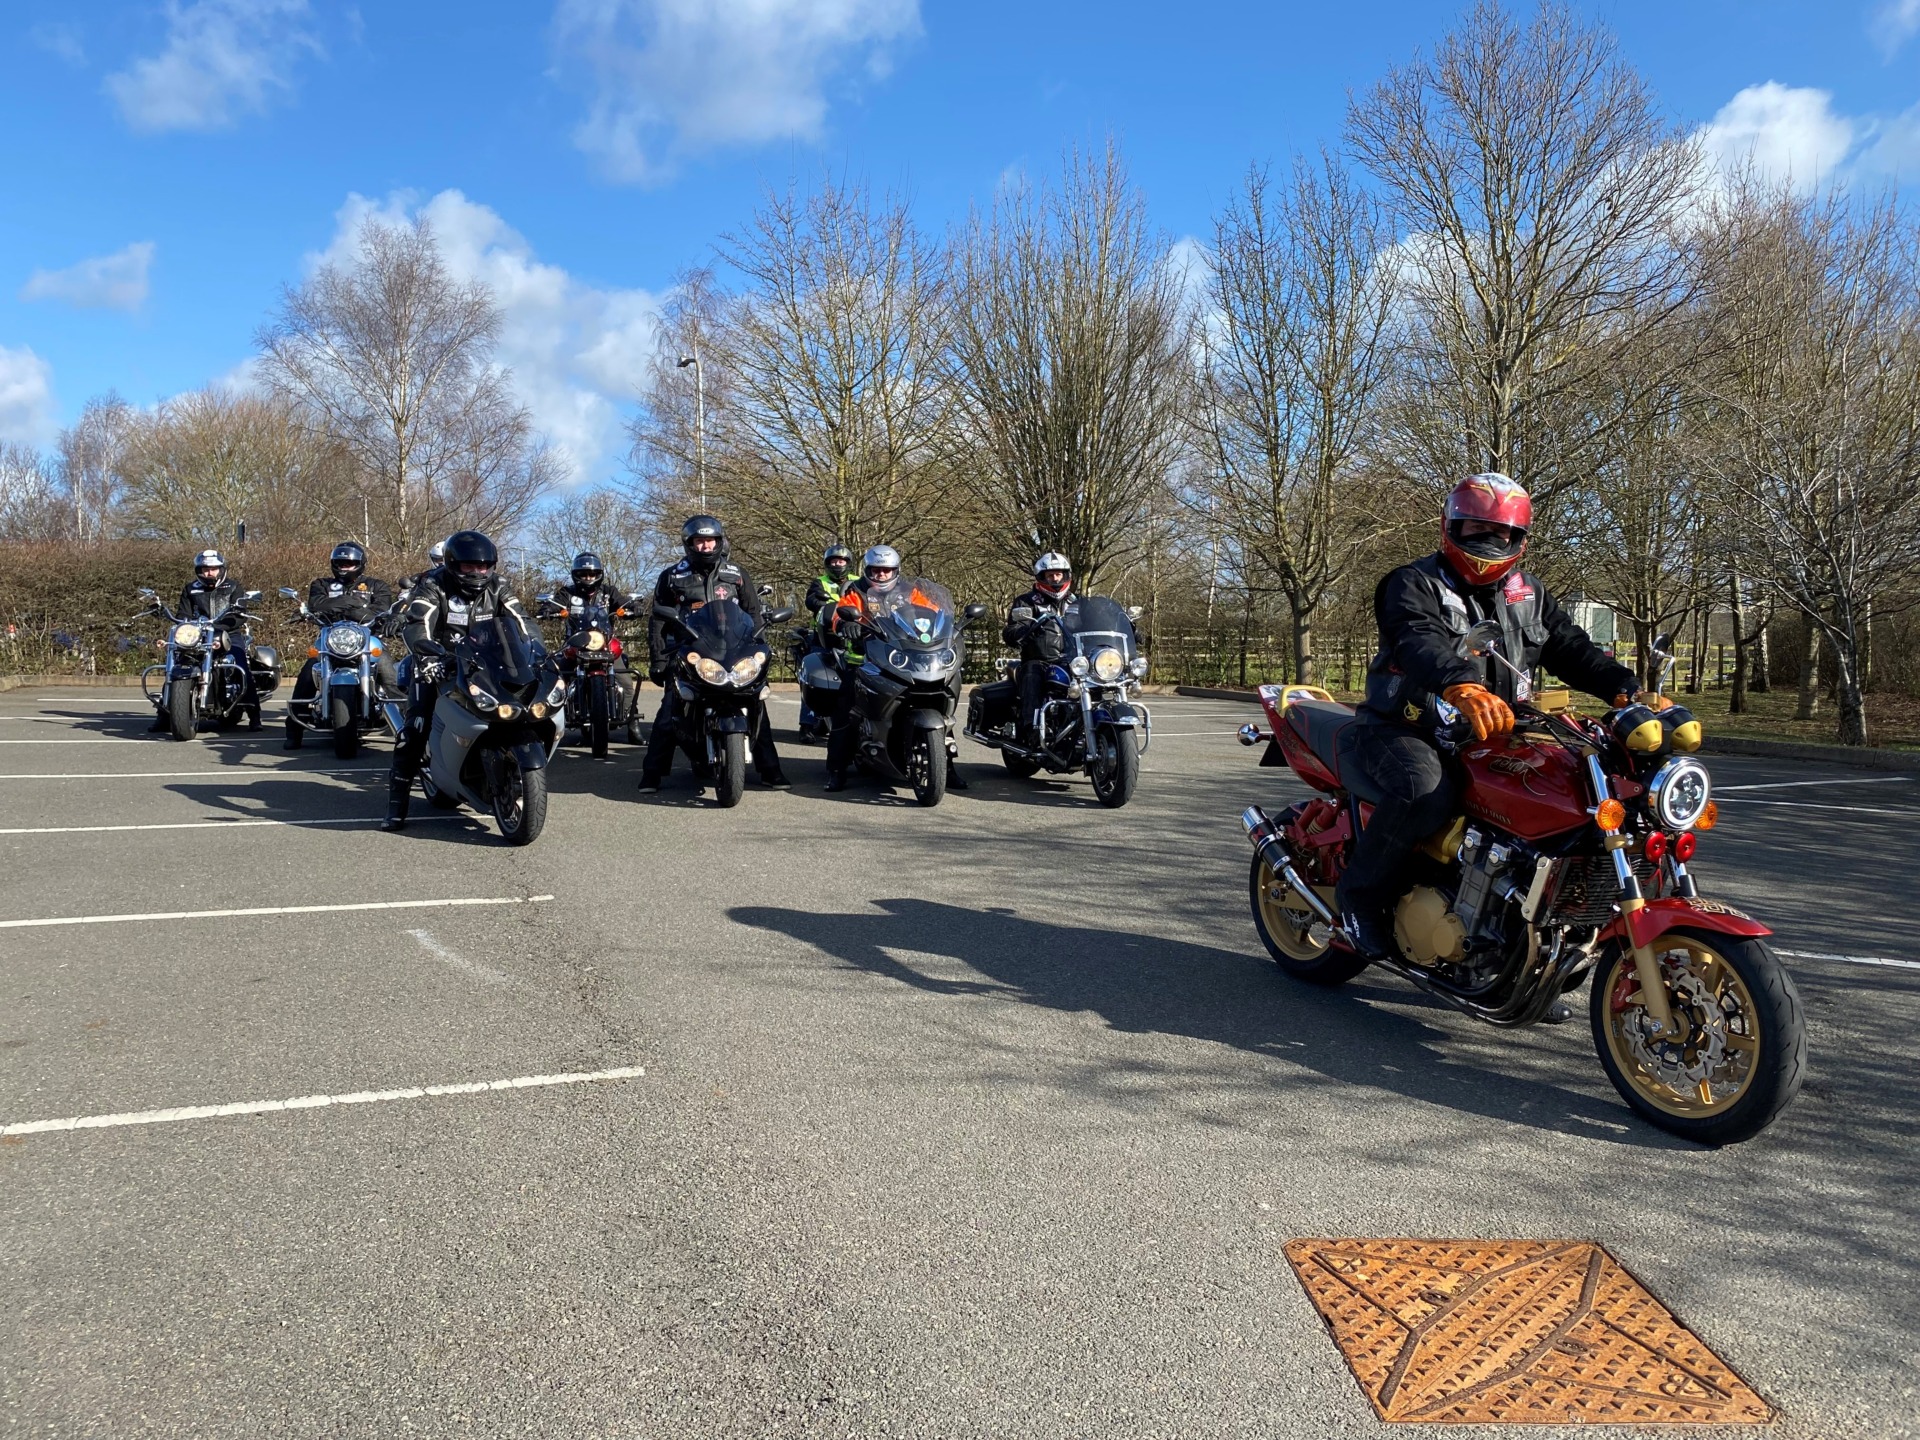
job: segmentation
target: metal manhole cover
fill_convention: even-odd
[[[1286,1244],[1285,1254],[1369,1399],[1386,1422],[1580,1424],[1757,1424],[1772,1420],[1769,1406],[1598,1244],[1574,1241],[1521,1242],[1305,1239]]]

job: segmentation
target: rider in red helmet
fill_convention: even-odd
[[[1454,791],[1434,742],[1443,704],[1471,723],[1476,740],[1502,742],[1514,727],[1513,703],[1532,697],[1526,675],[1541,666],[1575,687],[1622,706],[1638,693],[1634,673],[1599,649],[1535,576],[1520,568],[1533,515],[1527,491],[1503,474],[1471,475],[1454,486],[1446,498],[1439,551],[1397,569],[1381,580],[1374,597],[1381,645],[1368,670],[1361,725],[1353,730],[1351,761],[1381,795],[1338,883],[1337,898],[1350,947],[1372,957],[1394,952],[1387,906],[1399,892],[1399,873],[1423,838],[1449,825],[1457,813]],[[1493,657],[1463,658],[1457,643],[1472,625],[1489,619],[1501,627],[1500,653],[1515,669]],[[1664,709],[1660,696],[1641,696],[1642,702]]]

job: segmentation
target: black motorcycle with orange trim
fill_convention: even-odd
[[[1592,719],[1571,711],[1565,692],[1543,692],[1516,706],[1517,727],[1505,743],[1483,742],[1443,703],[1440,738],[1464,813],[1423,843],[1392,910],[1394,954],[1370,962],[1343,943],[1334,887],[1378,796],[1352,755],[1360,716],[1309,686],[1262,686],[1259,693],[1270,727],[1242,726],[1242,743],[1268,742],[1261,765],[1289,767],[1319,794],[1272,815],[1253,805],[1241,817],[1255,852],[1249,878],[1251,910],[1261,939],[1281,971],[1309,983],[1337,986],[1377,962],[1476,1019],[1507,1028],[1540,1022],[1564,993],[1590,982],[1592,1035],[1603,1070],[1633,1109],[1666,1131],[1708,1145],[1735,1143],[1759,1133],[1790,1103],[1802,1083],[1807,1055],[1802,1004],[1760,921],[1700,895],[1689,868],[1699,836],[1717,823],[1698,721],[1680,705],[1657,713],[1634,703]],[[1501,661],[1498,624],[1474,626],[1460,641],[1462,654]]]

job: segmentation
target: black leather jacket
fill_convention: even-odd
[[[1493,656],[1472,660],[1459,655],[1456,641],[1474,624],[1491,618],[1502,626],[1501,654],[1523,673],[1541,665],[1573,686],[1604,699],[1637,689],[1633,672],[1601,651],[1534,575],[1517,569],[1493,586],[1468,587],[1436,553],[1392,571],[1377,586],[1374,604],[1381,645],[1368,670],[1364,709],[1377,716],[1429,729],[1437,722],[1432,698],[1455,684],[1479,683],[1510,704],[1519,698],[1520,678]]]
[[[749,573],[723,556],[711,568],[698,568],[685,559],[661,572],[654,591],[653,606],[667,609],[684,617],[692,608],[721,599],[732,600],[757,621],[762,613],[761,599]],[[657,615],[649,614],[650,655],[657,666],[677,652],[678,646],[666,632],[665,622]]]
[[[309,613],[319,620],[353,619],[367,625],[391,608],[394,600],[393,590],[386,582],[366,576],[350,583],[328,575],[315,578],[310,584],[306,603]]]
[[[185,618],[208,618],[217,616],[216,629],[228,631],[243,628],[247,620],[240,606],[241,589],[229,578],[224,578],[212,586],[195,576],[182,590],[176,613]]]
[[[538,635],[518,600],[506,592],[504,581],[496,577],[473,599],[441,586],[441,576],[437,572],[416,584],[404,615],[402,633],[412,654],[439,654],[473,627],[502,615],[512,616],[528,636]]]
[[[631,604],[635,598],[604,581],[589,589],[582,589],[571,584],[561,585],[552,592],[554,601],[572,615],[576,615],[586,606],[596,604],[605,606],[610,612]]]
[[[1015,599],[1010,608],[1008,620],[1003,630],[1003,639],[1008,645],[1020,645],[1023,660],[1057,660],[1064,651],[1064,640],[1059,627],[1042,624],[1046,617],[1063,618],[1077,608],[1079,596],[1070,588],[1064,595],[1056,596],[1035,588]]]

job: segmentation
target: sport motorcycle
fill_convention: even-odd
[[[289,700],[288,717],[301,728],[329,734],[337,758],[355,759],[365,735],[378,730],[397,740],[404,726],[405,691],[383,683],[381,674],[387,631],[398,613],[397,607],[367,622],[345,617],[326,619],[314,616],[302,599],[297,616],[319,627],[307,655],[314,663],[314,695]],[[278,592],[284,598],[300,600],[299,591],[284,587]]]
[[[720,807],[737,806],[743,794],[754,716],[764,707],[770,649],[763,628],[792,619],[792,609],[767,611],[759,623],[732,599],[717,599],[697,607],[684,618],[673,608],[656,606],[656,613],[681,646],[671,683],[676,686],[681,703],[678,715],[678,742],[714,782]]]
[[[164,604],[154,590],[143,587],[136,592],[148,604],[145,612],[167,621],[163,661],[142,671],[142,692],[167,721],[170,733],[179,742],[194,739],[202,722],[217,725],[240,719],[247,710],[247,678],[251,668],[255,697],[250,718],[258,726],[258,702],[278,688],[281,676],[279,655],[273,646],[248,645],[249,664],[245,666],[229,643],[228,634],[236,626],[220,622],[236,619],[242,630],[254,617],[244,608],[261,600],[261,591],[243,591],[235,603],[209,615],[179,615]]]
[[[1057,774],[1082,771],[1090,777],[1097,800],[1110,809],[1125,805],[1136,789],[1140,760],[1151,740],[1151,715],[1134,695],[1149,666],[1139,653],[1131,613],[1106,597],[1079,597],[1063,617],[1046,617],[1047,630],[1037,637],[1047,665],[1037,723],[1031,737],[1023,737],[1018,722],[1018,680],[1010,677],[977,688],[970,694],[966,734],[980,744],[999,750],[1007,771],[1024,780],[1043,770]],[[1003,673],[1017,670],[1018,661],[1003,659],[995,663]]]
[[[1662,1129],[1708,1146],[1740,1142],[1765,1129],[1796,1095],[1806,1068],[1803,1006],[1760,921],[1700,893],[1688,863],[1718,819],[1698,721],[1680,705],[1658,713],[1635,703],[1591,719],[1571,710],[1565,692],[1543,692],[1516,703],[1516,728],[1506,742],[1480,741],[1444,701],[1438,740],[1463,810],[1450,826],[1424,840],[1391,912],[1394,953],[1376,962],[1471,1016],[1503,1028],[1540,1022],[1564,993],[1589,983],[1592,1041],[1607,1077],[1635,1111]],[[1268,686],[1258,691],[1269,727],[1242,726],[1243,743],[1268,742],[1260,764],[1289,767],[1318,794],[1274,814],[1250,805],[1241,820],[1255,851],[1249,875],[1250,908],[1263,944],[1282,972],[1309,983],[1337,986],[1371,963],[1345,944],[1333,890],[1379,795],[1354,758],[1365,720],[1313,686]],[[1460,639],[1461,653],[1504,663],[1496,624],[1484,621]]]

